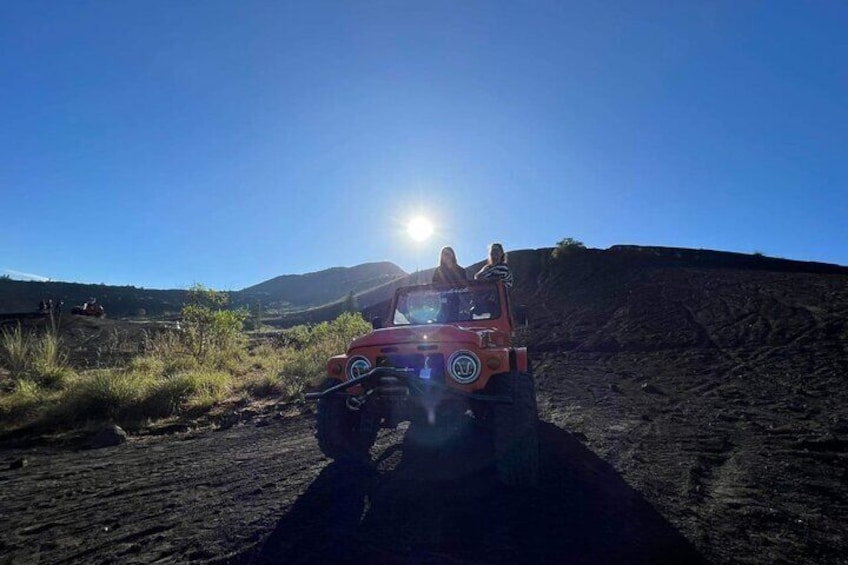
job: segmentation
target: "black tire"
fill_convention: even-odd
[[[538,418],[534,379],[531,373],[512,372],[494,376],[486,391],[499,395],[512,396],[513,404],[495,404],[491,411],[491,423],[498,478],[506,485],[518,487],[528,487],[537,486],[539,479],[539,461]]]
[[[317,411],[316,434],[321,451],[329,458],[337,460],[347,460],[366,461],[370,460],[369,451],[376,438],[378,421],[371,414],[366,412],[366,407],[356,411],[349,409],[346,405],[346,395],[337,394],[322,398],[318,402]],[[336,380],[328,379],[323,386],[323,390],[339,383]]]

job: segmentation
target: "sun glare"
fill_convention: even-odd
[[[408,225],[408,232],[411,238],[417,241],[423,241],[429,238],[433,232],[433,225],[428,219],[419,216],[412,219]]]

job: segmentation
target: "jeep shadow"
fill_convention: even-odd
[[[407,439],[381,453],[376,466],[337,461],[329,464],[279,522],[260,548],[241,562],[270,563],[535,563],[672,564],[705,562],[693,546],[636,491],[629,486],[615,470],[568,433],[547,422],[539,425],[541,473],[537,488],[504,487],[498,479],[493,459],[484,460],[488,438],[485,433],[466,433],[450,445],[434,450]],[[400,457],[395,466],[381,471],[381,463]]]

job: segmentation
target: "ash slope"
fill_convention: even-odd
[[[512,492],[497,487],[487,456],[485,433],[465,434],[438,453],[422,451],[401,430],[383,433],[373,453],[380,462],[370,471],[345,468],[322,457],[312,436],[313,419],[309,411],[245,416],[242,425],[219,432],[201,430],[160,438],[137,438],[118,448],[78,452],[47,447],[2,449],[0,459],[0,562],[183,562],[216,563],[348,561],[462,563],[672,563],[704,561],[718,563],[846,563],[848,513],[848,404],[845,390],[848,299],[848,277],[845,268],[690,250],[616,248],[606,251],[578,251],[553,262],[547,250],[511,254],[516,277],[515,302],[528,306],[531,324],[520,332],[532,352],[542,418],[542,484],[536,492]],[[6,469],[22,456],[30,463],[21,469]]]

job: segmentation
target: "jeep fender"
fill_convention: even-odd
[[[530,368],[527,350],[526,346],[519,348],[512,348],[510,351],[510,370],[526,373],[530,372]]]

